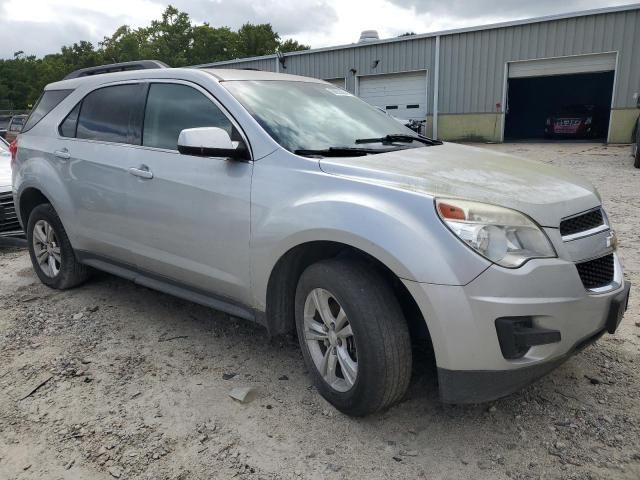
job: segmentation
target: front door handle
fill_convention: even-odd
[[[146,165],[142,165],[136,168],[134,167],[128,168],[128,172],[133,175],[139,177],[143,179],[151,179],[153,178],[153,174]]]
[[[71,156],[67,148],[62,148],[64,149],[54,151],[54,155],[58,158],[65,160],[67,160],[71,158]]]

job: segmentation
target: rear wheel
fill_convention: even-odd
[[[333,259],[315,264],[307,268],[300,278],[296,293],[296,327],[305,362],[321,395],[343,413],[355,416],[363,416],[391,406],[402,398],[409,384],[412,362],[409,331],[401,309],[391,289],[379,274],[357,262]]]
[[[29,251],[34,270],[41,281],[48,286],[57,289],[64,289],[71,288],[85,281],[89,275],[89,269],[78,262],[66,233],[56,212],[50,204],[42,204],[33,209],[29,217],[27,228],[27,238]]]

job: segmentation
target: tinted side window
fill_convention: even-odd
[[[214,103],[200,92],[186,85],[174,84],[152,84],[149,89],[144,121],[143,145],[152,147],[176,150],[178,137],[181,130],[189,128],[204,127],[217,127],[225,129],[231,136],[233,127],[230,121]]]
[[[74,108],[67,116],[63,122],[60,126],[59,131],[62,136],[72,138],[76,136],[76,128],[80,106],[82,104],[78,103]]]
[[[74,90],[52,90],[44,91],[37,101],[22,130],[24,133],[34,126],[52,110]]]
[[[83,99],[80,109],[76,132],[76,137],[82,139],[89,139],[121,143],[140,144],[141,132],[141,119],[144,102],[144,92],[145,86],[141,84],[128,84],[101,88],[90,93]]]

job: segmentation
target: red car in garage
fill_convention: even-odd
[[[569,105],[562,108],[557,112],[546,119],[545,130],[545,137],[550,138],[599,138],[606,137],[607,133],[607,110],[595,105],[582,105]]]

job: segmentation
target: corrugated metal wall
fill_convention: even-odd
[[[605,13],[469,32],[441,35],[439,113],[483,113],[496,112],[496,104],[503,101],[505,65],[512,61],[615,51],[619,52],[614,104],[614,108],[631,108],[635,106],[634,93],[640,91],[640,9]],[[354,92],[356,76],[429,69],[429,114],[433,109],[433,67],[435,59],[435,37],[419,38],[354,47],[341,47],[286,55],[286,68],[282,72],[326,79],[346,77],[348,90]],[[238,68],[255,68],[268,71],[275,71],[275,61],[272,57],[217,63],[215,67]]]
[[[573,18],[488,30],[441,36],[440,67],[441,65],[439,111],[443,113],[461,113],[496,112],[496,102],[502,102],[505,64],[512,61],[615,51],[619,52],[614,108],[629,108],[636,105],[632,95],[640,89],[640,54],[634,46],[640,48],[640,10],[628,11]]]
[[[281,71],[292,74],[303,75],[326,79],[347,77],[347,90],[354,92],[356,76],[361,76],[403,72],[429,69],[429,92],[432,92],[433,84],[432,68],[435,52],[435,38],[423,38],[417,39],[324,51],[300,55],[291,55],[286,57],[286,69]],[[429,105],[431,109],[431,99]]]
[[[243,59],[215,63],[210,65],[211,67],[218,68],[243,69],[250,68],[265,71],[275,71],[275,56],[266,56],[264,57],[248,60],[241,60]]]

